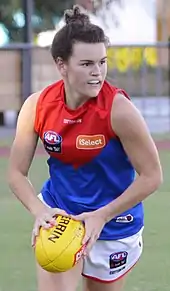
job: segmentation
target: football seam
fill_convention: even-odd
[[[43,248],[45,254],[47,259],[49,260],[48,264],[44,265],[43,266],[43,267],[47,267],[51,262],[53,266],[54,268],[55,266],[53,263],[56,258],[55,257],[53,261],[50,260],[44,248],[44,244],[43,243],[42,238],[41,236],[41,240]],[[70,241],[68,245],[66,245],[66,246],[63,250],[58,257],[59,258],[68,247],[74,240],[76,237],[75,235],[71,241]],[[63,270],[61,269],[57,269],[61,271]]]
[[[44,253],[45,253],[46,257],[49,261],[50,262],[42,267],[44,267],[48,265],[49,263],[53,263],[52,262],[49,258],[44,247],[43,241],[41,236],[41,241]]]

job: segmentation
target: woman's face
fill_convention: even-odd
[[[104,43],[86,43],[78,42],[73,45],[73,50],[72,55],[69,60],[65,66],[65,80],[67,83],[67,85],[72,93],[78,95],[78,96],[95,97],[98,95],[101,88],[105,79],[107,72],[107,65],[106,48]]]

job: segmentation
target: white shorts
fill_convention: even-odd
[[[88,256],[84,258],[84,262],[83,266],[82,275],[85,277],[96,280],[101,282],[106,283],[112,282],[120,278],[133,268],[132,267],[136,264],[140,257],[142,252],[143,246],[142,237],[143,227],[139,232],[132,236],[123,239],[106,241],[104,240],[99,240],[95,243]],[[37,195],[41,201],[49,207],[43,200],[42,194]]]

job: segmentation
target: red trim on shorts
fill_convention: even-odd
[[[132,265],[132,267],[123,274],[120,276],[112,280],[102,280],[98,278],[86,275],[82,273],[82,277],[83,276],[92,280],[102,283],[108,283],[108,284],[116,281],[120,279],[124,276],[130,271],[131,271],[131,270],[137,263],[139,259],[134,263],[136,264]]]

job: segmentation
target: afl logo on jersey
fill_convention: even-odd
[[[44,133],[44,145],[45,149],[49,152],[52,152],[61,153],[62,137],[57,133],[53,131],[48,131]]]

